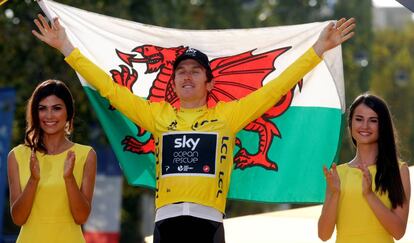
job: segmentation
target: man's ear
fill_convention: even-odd
[[[207,82],[207,91],[209,92],[214,88],[215,82],[214,80],[209,81],[211,82]]]

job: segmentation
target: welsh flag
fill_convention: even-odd
[[[74,45],[112,77],[114,81],[129,88],[135,94],[154,102],[165,100],[176,106],[179,102],[171,87],[172,66],[175,58],[190,47],[198,49],[209,56],[215,80],[215,86],[209,100],[209,105],[213,105],[219,100],[227,101],[238,99],[259,88],[277,76],[292,62],[312,46],[327,22],[267,28],[215,30],[181,30],[147,25],[97,14],[47,0],[41,0],[39,4],[50,19],[58,16]],[[341,129],[344,111],[344,92],[341,48],[337,47],[324,55],[324,60],[273,107],[261,117],[245,127],[237,136],[229,198],[266,202],[320,202],[324,199],[325,183],[322,171],[322,164],[329,166],[336,159],[341,139]],[[124,174],[130,184],[155,188],[155,170],[154,145],[151,135],[134,124],[115,109],[79,76],[80,80],[103,127],[120,164]]]

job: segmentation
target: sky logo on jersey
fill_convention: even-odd
[[[199,138],[195,140],[191,138],[189,139],[187,139],[186,135],[182,135],[184,136],[181,138],[176,138],[174,141],[174,148],[185,148],[187,147],[192,149],[190,150],[194,151],[196,149],[198,142],[199,144],[200,139],[201,138]]]

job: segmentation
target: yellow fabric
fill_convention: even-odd
[[[363,197],[362,192],[362,173],[360,169],[351,167],[347,164],[343,164],[336,167],[341,181],[341,192],[338,206],[337,229],[336,243],[387,243],[394,242],[393,238],[385,229],[378,220],[366,201]],[[376,193],[378,197],[384,204],[387,208],[391,208],[391,203],[388,198],[388,193],[383,194]],[[373,178],[375,178],[376,172],[376,165],[368,166],[368,168]],[[373,191],[375,191],[375,184],[373,183]]]
[[[40,179],[30,215],[26,223],[22,226],[16,243],[81,243],[85,242],[80,225],[75,223],[70,210],[69,203],[63,176],[64,161],[69,150],[73,150],[76,155],[75,165],[73,174],[79,187],[81,186],[84,166],[87,156],[92,147],[76,144],[68,150],[56,155],[47,155],[37,152],[36,154],[39,161],[40,171]],[[30,176],[30,149],[24,145],[19,145],[13,149],[19,168],[20,184],[23,191],[27,183]]]
[[[297,61],[275,79],[271,81],[262,88],[239,100],[226,103],[220,102],[214,107],[210,108],[204,107],[193,109],[176,109],[166,102],[151,102],[134,95],[125,87],[119,85],[111,79],[109,75],[91,62],[76,49],[65,59],[71,67],[75,70],[117,109],[135,123],[150,132],[154,137],[156,148],[156,208],[169,204],[179,202],[191,202],[212,207],[224,213],[233,161],[233,151],[236,133],[271,107],[285,94],[309,71],[315,67],[321,60],[311,48]],[[172,148],[171,144],[163,145],[163,138],[168,135],[191,137],[195,133],[201,133],[205,135],[216,137],[216,144],[212,143],[207,148],[215,147],[215,151],[211,151],[215,161],[208,161],[216,165],[214,175],[187,174],[173,175],[164,175],[162,164],[163,153],[167,153],[166,148],[163,152],[163,146]],[[164,163],[175,163],[170,161]]]

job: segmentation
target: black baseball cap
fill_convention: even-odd
[[[173,69],[175,70],[180,62],[187,59],[193,59],[200,63],[208,72],[212,72],[207,55],[200,51],[196,49],[192,48],[188,48],[184,53],[177,57],[173,65]]]

